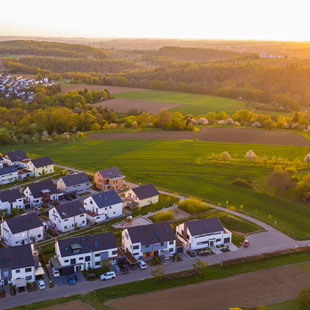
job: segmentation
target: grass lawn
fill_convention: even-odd
[[[267,308],[263,310],[300,310],[297,300],[290,300],[292,301],[287,301],[282,303],[267,305],[269,306],[264,306]],[[248,309],[251,310],[257,310],[257,308],[251,308],[253,309]]]
[[[284,232],[298,239],[310,239],[310,205],[293,201],[276,196],[262,190],[256,190],[232,185],[232,181],[239,178],[255,181],[264,178],[270,172],[270,168],[246,165],[239,163],[216,163],[212,162],[200,163],[195,159],[202,156],[209,156],[213,153],[218,154],[227,150],[231,155],[244,156],[249,149],[253,149],[258,156],[279,156],[293,160],[298,157],[302,160],[309,151],[309,147],[302,147],[217,143],[211,143],[192,140],[133,140],[129,141],[85,141],[70,143],[40,144],[36,145],[4,146],[0,148],[2,152],[14,149],[22,148],[27,152],[42,156],[50,155],[56,163],[92,171],[117,165],[126,176],[127,180],[138,183],[152,183],[158,187],[189,196],[196,196],[210,202],[224,206],[226,201],[235,206],[236,210],[240,211],[239,206],[244,205],[243,212],[268,222]]]
[[[181,106],[171,109],[171,111],[176,112],[180,112],[185,115],[188,114],[192,114],[196,115],[205,114],[209,112],[217,112],[224,111],[229,114],[233,114],[236,110],[245,109],[245,103],[239,100],[221,97],[198,94],[169,91],[149,90],[145,90],[147,91],[129,92],[121,93],[117,94],[113,94],[113,97],[119,98],[134,99],[152,101],[167,102],[178,103],[182,104]]]

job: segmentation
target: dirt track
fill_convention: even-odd
[[[171,109],[179,106],[180,104],[176,103],[162,102],[147,101],[141,100],[130,99],[114,98],[116,99],[111,99],[109,100],[96,103],[94,106],[101,106],[106,107],[110,110],[111,109],[117,112],[126,113],[131,110],[146,111],[147,111],[152,114],[153,113],[159,113],[162,108]]]
[[[250,308],[295,299],[299,291],[304,287],[309,286],[309,263],[302,263],[304,264],[291,265],[248,273],[218,280],[214,280],[192,285],[169,289],[151,293],[112,300],[105,304],[115,310],[144,310],[142,309],[155,310],[159,309],[164,310],[176,309],[181,310],[226,310],[230,307],[241,307]]]
[[[71,310],[93,310],[93,307],[79,300],[75,300],[77,301],[74,301],[63,303],[56,305],[47,307],[42,309],[43,310],[64,310],[62,309]]]
[[[202,141],[211,142],[238,143],[266,144],[277,145],[306,146],[310,146],[310,142],[304,137],[294,132],[281,130],[272,131],[261,129],[228,128],[207,127],[202,129],[198,132],[190,131],[175,131],[127,132],[115,132],[103,133],[89,134],[87,139],[94,140],[138,140],[140,139],[145,140],[160,139],[164,140],[171,139],[197,139]]]
[[[70,84],[68,85],[62,85],[61,87],[61,91],[63,92],[74,91],[84,89],[93,90],[97,90],[108,89],[111,94],[116,94],[124,92],[131,92],[142,91],[146,89],[134,88],[127,87],[107,86],[98,85],[78,84]]]

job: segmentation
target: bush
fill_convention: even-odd
[[[309,310],[310,308],[310,288],[308,287],[304,288],[303,288],[301,292],[298,295],[298,305],[300,310]]]
[[[166,210],[168,211],[163,211],[158,213],[154,215],[153,215],[151,219],[154,221],[152,222],[158,222],[172,220],[174,219],[174,212],[171,210]]]
[[[196,198],[190,198],[179,202],[178,205],[178,207],[182,210],[187,212],[191,214],[194,214],[202,212],[208,210],[209,208],[208,204],[203,202],[200,200]]]
[[[249,181],[242,179],[239,178],[235,180],[231,183],[236,186],[244,187],[252,189],[253,187]]]

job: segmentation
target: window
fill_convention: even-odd
[[[85,214],[81,214],[80,217],[83,217],[84,215]]]
[[[95,257],[100,257],[100,253],[97,253],[96,255],[95,253]]]
[[[113,250],[115,251],[112,251],[112,255],[116,255],[117,254],[117,250]]]
[[[26,281],[31,281],[32,280],[32,276],[26,276],[25,280],[26,278]]]
[[[14,272],[19,273],[20,273],[20,269],[18,269]]]
[[[169,252],[173,252],[173,250],[175,249],[171,248],[170,247]]]
[[[133,247],[134,250],[139,249],[139,245],[136,245],[134,246]]]
[[[145,245],[145,248],[149,248],[149,245]]]
[[[36,237],[41,238],[41,234],[37,234],[39,235]]]
[[[138,256],[140,254],[138,253],[133,253],[134,256]]]
[[[170,241],[169,242],[170,245],[174,244],[174,240],[172,240]]]
[[[161,241],[160,246],[164,246],[164,242],[162,242]]]
[[[95,262],[96,267],[97,266],[100,266],[101,262],[99,261],[97,262]]]
[[[85,259],[86,262],[89,262],[90,260],[90,256],[86,256]]]
[[[27,272],[27,273],[32,271],[32,268],[27,268],[26,267],[25,272]]]
[[[70,261],[68,260],[64,260],[65,263],[68,263]]]
[[[222,240],[220,239],[216,239],[216,242],[220,242]]]
[[[80,261],[83,260],[83,257],[80,257],[79,259]]]
[[[76,259],[71,259],[70,261],[71,265],[76,264]]]

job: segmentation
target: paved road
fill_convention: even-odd
[[[310,240],[304,241],[296,241],[267,224],[261,221],[238,212],[217,206],[212,206],[216,209],[238,216],[263,227],[266,231],[247,236],[252,246],[248,248],[241,248],[236,251],[209,256],[203,258],[210,265],[217,264],[231,259],[256,255],[308,245],[310,246]],[[78,283],[74,286],[60,286],[48,289],[44,291],[37,291],[19,296],[9,297],[1,300],[0,305],[0,310],[27,304],[55,298],[77,294],[83,294],[96,289],[134,281],[141,280],[147,278],[151,278],[150,267],[146,270],[135,270],[126,275],[122,275],[113,280],[104,282],[100,281],[89,281]],[[171,273],[190,269],[195,261],[195,258],[190,258],[185,254],[183,262],[174,263],[170,261],[164,263],[164,267],[167,273]],[[82,170],[74,169],[63,166],[58,166],[78,172],[82,172]],[[131,187],[136,185],[132,183],[127,184]],[[179,196],[180,199],[185,199],[185,196]],[[163,191],[160,193],[170,194]]]

